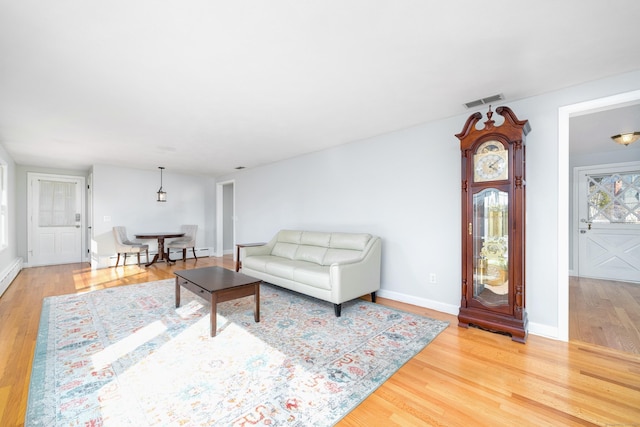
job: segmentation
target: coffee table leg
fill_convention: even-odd
[[[255,302],[254,317],[255,322],[260,322],[260,283],[254,284],[255,288],[254,298]]]
[[[176,277],[175,284],[175,304],[176,308],[180,307],[180,288],[179,279],[180,278]]]
[[[216,336],[217,326],[217,296],[216,292],[212,292],[211,294],[211,298],[210,325],[210,334],[211,338]]]

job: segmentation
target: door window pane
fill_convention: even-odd
[[[607,223],[640,224],[640,171],[634,172],[587,176],[587,189],[588,211],[589,221],[595,223]]]
[[[64,182],[39,180],[39,227],[49,227],[74,226],[76,223],[75,213],[76,208],[75,193],[75,183],[71,182]]]

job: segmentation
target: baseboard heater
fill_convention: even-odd
[[[23,267],[23,262],[22,258],[16,258],[0,275],[0,297],[5,292]]]

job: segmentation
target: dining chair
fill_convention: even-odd
[[[170,249],[182,249],[182,258],[183,262],[186,261],[186,251],[188,248],[192,248],[194,258],[197,260],[197,257],[195,251],[196,236],[198,225],[181,225],[181,231],[186,234],[182,237],[177,239],[170,242],[166,245],[167,249],[167,260],[170,262],[174,262],[170,257]]]
[[[120,255],[124,253],[124,259],[123,266],[126,265],[127,254],[137,253],[138,266],[140,266],[140,253],[145,250],[147,262],[149,261],[149,251],[148,253],[149,245],[130,241],[127,236],[126,231],[126,227],[122,226],[113,226],[113,231],[117,253],[117,259],[115,267],[118,266]]]

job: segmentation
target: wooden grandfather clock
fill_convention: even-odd
[[[460,141],[461,152],[462,180],[461,196],[462,206],[462,296],[458,320],[461,327],[474,326],[495,332],[510,334],[513,341],[525,343],[527,335],[527,315],[525,309],[525,138],[531,129],[527,120],[519,120],[510,108],[501,106],[494,111],[505,119],[498,127],[492,119],[493,113],[490,106],[482,130],[475,127],[483,115],[477,112],[468,118],[461,133],[455,135]]]

